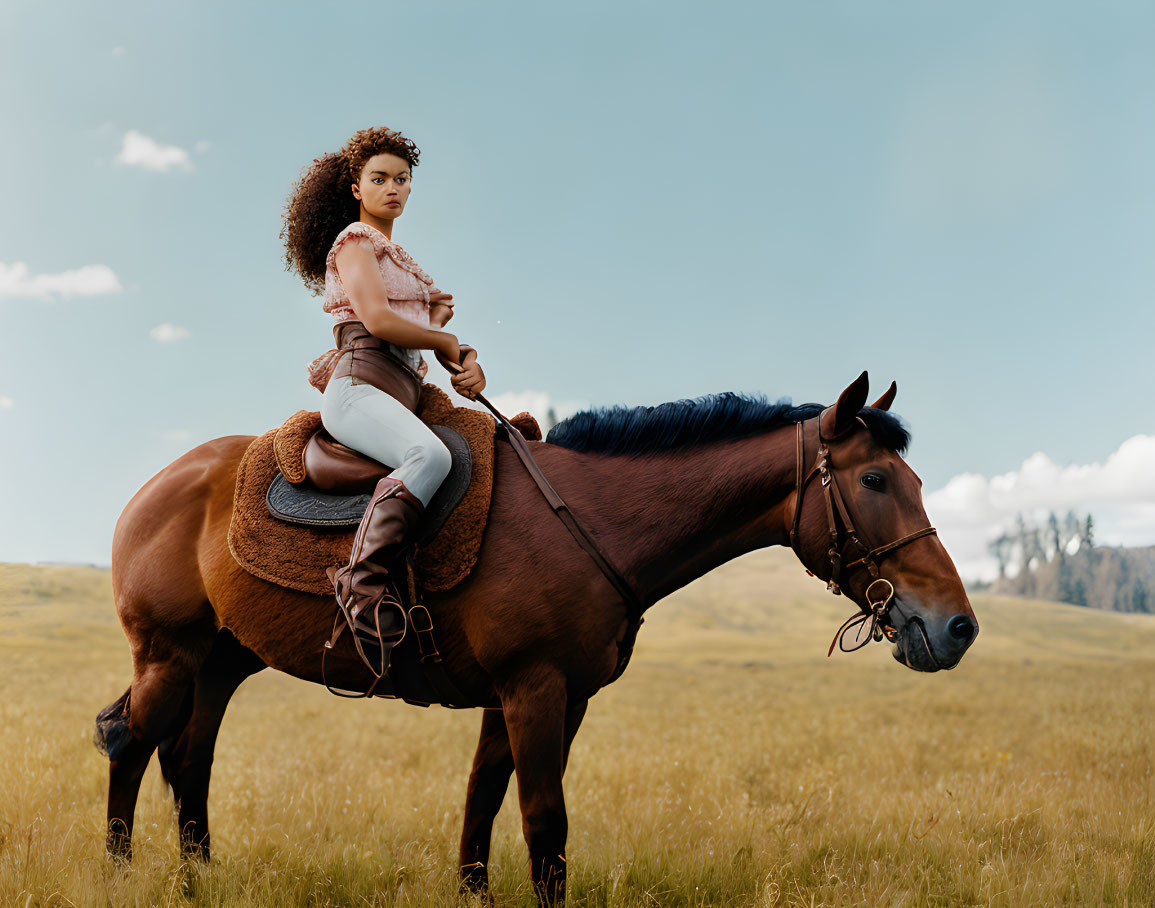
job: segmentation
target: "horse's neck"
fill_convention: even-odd
[[[654,602],[727,561],[757,548],[788,543],[788,533],[782,511],[796,479],[794,431],[792,427],[749,438],[633,457],[593,457],[589,463],[596,487],[583,482],[582,496],[590,505],[575,509],[580,519],[589,524],[611,561],[633,583],[644,602]]]

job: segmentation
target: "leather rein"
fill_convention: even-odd
[[[618,661],[608,684],[620,677],[629,660],[637,632],[644,620],[643,613],[647,607],[630,584],[601,550],[545,476],[533,457],[526,440],[518,429],[479,392],[472,397],[487,408],[499,422],[498,434],[507,440],[552,510],[565,526],[579,546],[585,551],[622,598],[627,611],[628,627],[625,637],[619,644]],[[452,372],[461,371],[461,367],[438,355],[438,360]]]
[[[553,511],[566,527],[578,544],[590,557],[624,600],[631,623],[639,626],[644,620],[642,614],[646,607],[628,582],[613,565],[578,521],[566,503],[551,485],[532,456],[525,439],[517,428],[495,409],[482,395],[478,394],[475,398],[492,411],[498,419],[505,436],[529,473]]]
[[[645,606],[627,581],[613,565],[577,520],[565,502],[552,486],[534,459],[522,433],[480,393],[471,397],[485,406],[498,421],[497,435],[508,441],[551,508],[576,540],[622,597],[627,610],[629,625],[625,636],[619,644],[618,660],[608,684],[617,679],[623,673],[631,655],[637,632],[644,620]],[[422,665],[426,670],[428,679],[442,699],[443,706],[468,705],[469,698],[462,694],[449,677],[433,638],[433,624],[427,608],[419,603],[409,612],[419,643]],[[374,681],[365,693],[345,694],[325,683],[330,693],[347,698],[363,698],[371,696],[378,683],[385,677],[385,652],[383,648],[381,671],[376,671],[354,636],[354,643],[363,661],[374,676]],[[322,655],[322,677],[324,677],[324,654],[335,645],[345,627],[338,612],[330,640],[325,643]],[[411,552],[408,573],[411,600],[416,601]],[[460,371],[460,367],[438,356],[439,360],[451,371]],[[415,615],[421,619],[423,626],[417,628]]]
[[[863,543],[851,517],[831,466],[827,442],[835,440],[854,428],[853,424],[831,439],[822,438],[821,414],[796,424],[796,487],[795,508],[789,537],[792,550],[802,560],[798,547],[798,534],[805,490],[814,476],[819,476],[825,499],[830,546],[827,553],[832,570],[826,588],[835,595],[841,595],[848,573],[864,566],[873,578],[863,594],[868,603],[838,629],[828,651],[828,658],[837,644],[843,652],[852,652],[872,641],[895,640],[898,632],[889,621],[891,607],[903,611],[894,598],[895,589],[891,581],[881,576],[879,565],[881,558],[922,537],[937,534],[936,528],[928,526],[873,549]],[[618,663],[610,680],[616,680],[625,669],[646,607],[632,587],[603,553],[541,471],[520,431],[480,393],[473,397],[490,411],[498,421],[500,429],[553,511],[623,599],[629,620],[627,635],[620,645]],[[819,445],[814,465],[809,472],[805,472],[805,427],[812,422],[816,425]],[[849,542],[865,554],[843,565],[843,550]],[[856,628],[854,645],[847,647],[845,640],[847,633]],[[864,625],[869,630],[864,639],[860,636]],[[450,371],[460,371],[461,367],[453,363]],[[449,361],[438,356],[439,360],[449,368]],[[855,417],[858,423],[866,427],[861,417]]]
[[[827,588],[835,595],[841,595],[849,572],[865,567],[873,578],[864,592],[865,605],[838,629],[828,651],[828,658],[837,644],[842,652],[853,652],[870,642],[885,639],[892,642],[897,638],[897,630],[890,622],[891,607],[903,611],[894,598],[895,589],[891,581],[882,576],[879,565],[881,558],[917,539],[938,533],[935,527],[928,526],[883,545],[871,548],[862,541],[851,517],[834,473],[827,444],[855,428],[854,423],[829,440],[822,436],[821,414],[796,424],[796,490],[794,512],[789,538],[791,547],[801,562],[802,556],[797,545],[805,490],[815,475],[819,477],[824,496],[830,545],[827,554],[831,568]],[[805,455],[805,426],[813,422],[817,430],[818,446],[814,464],[808,473],[804,473]],[[864,554],[843,565],[843,549],[850,543]],[[854,629],[854,645],[846,646],[846,634]],[[860,416],[855,421],[866,427]],[[867,632],[864,638],[861,633],[864,626]]]

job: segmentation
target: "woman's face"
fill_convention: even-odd
[[[409,164],[404,158],[383,152],[370,158],[363,167],[359,183],[353,186],[353,193],[368,213],[383,220],[393,220],[403,212],[411,189]]]

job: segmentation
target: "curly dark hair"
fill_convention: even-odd
[[[324,155],[305,167],[292,187],[283,212],[283,225],[280,235],[287,249],[283,258],[287,270],[296,271],[314,295],[323,294],[326,258],[334,240],[345,227],[360,218],[360,202],[351,194],[351,185],[359,182],[362,169],[368,160],[377,154],[388,153],[406,160],[411,169],[417,167],[420,151],[414,142],[396,131],[383,127],[358,130],[338,152]]]

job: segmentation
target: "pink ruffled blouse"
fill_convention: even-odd
[[[336,255],[346,242],[369,243],[374,251],[386,289],[390,308],[401,317],[423,327],[430,328],[430,295],[439,292],[431,279],[401,246],[393,242],[381,231],[366,223],[358,221],[352,223],[338,234],[326,258],[325,285],[323,310],[333,315],[336,322],[358,319],[340,279],[336,264]],[[308,376],[311,384],[323,391],[337,358],[337,350],[330,350],[308,365]],[[390,345],[393,352],[413,367],[422,378],[428,368],[419,350]]]

